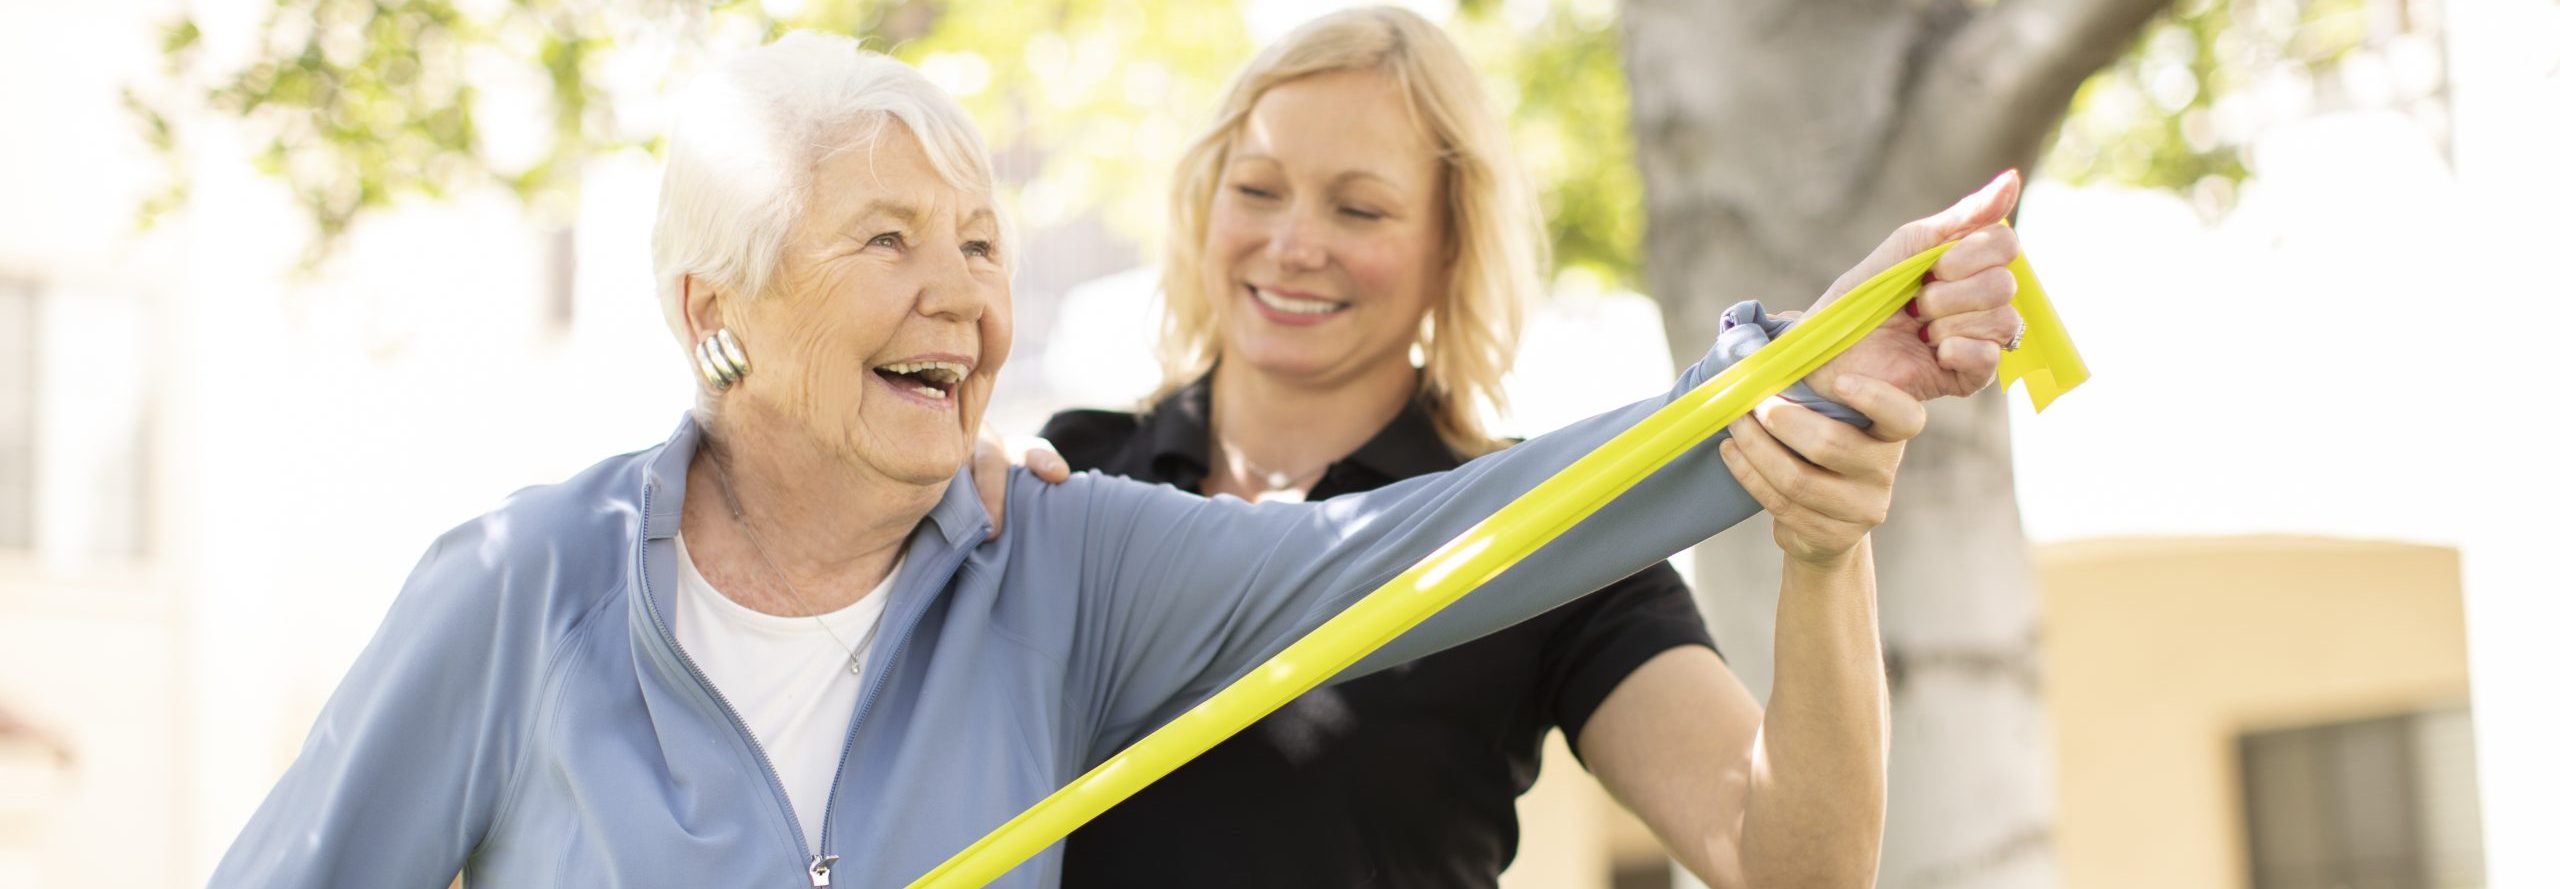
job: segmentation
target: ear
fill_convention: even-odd
[[[682,310],[687,326],[686,345],[696,344],[726,325],[722,313],[724,306],[723,294],[707,282],[687,273],[680,280]]]

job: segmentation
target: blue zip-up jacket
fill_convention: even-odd
[[[662,446],[606,460],[564,483],[530,489],[440,538],[428,551],[314,726],[302,750],[213,874],[215,887],[440,889],[459,873],[477,887],[900,887],[1067,781],[1226,684],[1546,477],[1759,346],[1784,326],[1747,302],[1731,311],[1714,353],[1682,374],[1675,389],[1442,473],[1316,504],[1252,504],[1085,473],[1053,487],[1016,470],[1007,493],[1008,529],[997,541],[965,472],[915,532],[883,617],[879,664],[866,672],[820,836],[805,837],[757,741],[676,643],[670,606],[680,503],[701,430],[688,418]],[[1726,528],[1758,510],[1708,446],[1682,457],[1547,547],[1356,666],[1345,678],[1462,643],[1599,588]],[[1054,847],[1006,876],[1000,886],[1054,887],[1061,857]]]

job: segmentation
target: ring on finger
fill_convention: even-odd
[[[2003,352],[2013,352],[2021,348],[2028,327],[2025,322],[2022,318],[2016,334],[2002,346]]]

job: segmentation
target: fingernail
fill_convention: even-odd
[[[1906,303],[1904,307],[1904,312],[1915,319],[1920,317],[1920,311],[1918,307],[1916,297],[1914,299]]]
[[[1921,280],[1923,284],[1933,283],[1938,280],[1934,273],[1934,268],[1925,270]]]
[[[1931,343],[1931,338],[1928,327],[1924,325],[1918,332],[1919,339],[1925,344]]]

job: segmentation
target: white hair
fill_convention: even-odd
[[[992,165],[980,133],[953,99],[904,62],[863,48],[852,38],[802,31],[725,60],[684,91],[669,136],[653,238],[654,272],[665,318],[680,339],[685,333],[682,280],[687,274],[745,300],[767,296],[787,237],[808,200],[816,165],[834,152],[870,146],[894,119],[915,135],[934,170],[955,187],[993,195]],[[996,210],[1000,243],[1011,243],[1011,222],[999,203]]]

